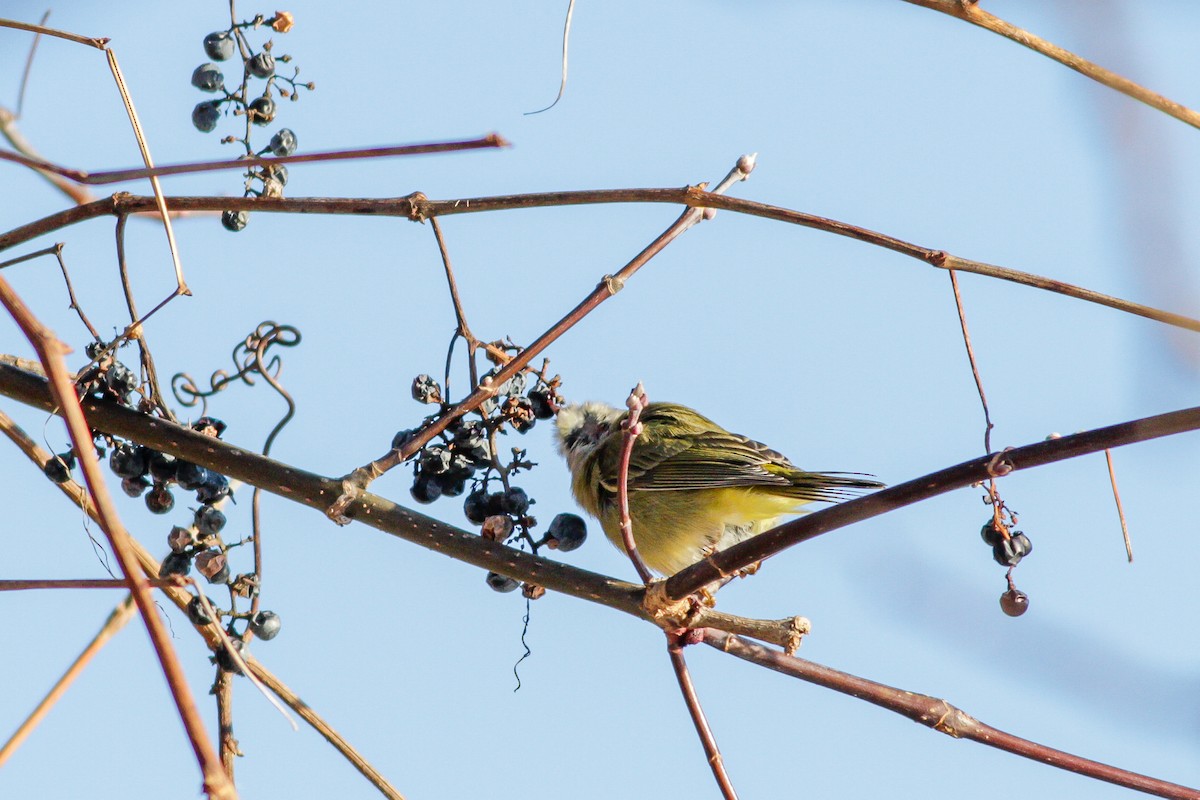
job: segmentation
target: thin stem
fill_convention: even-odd
[[[691,679],[677,634],[667,632],[668,654],[688,711],[703,747],[711,770],[725,800],[737,800],[737,794],[725,769],[723,759],[703,710]]]
[[[367,148],[357,148],[265,158],[257,156],[228,160],[196,162],[92,172],[64,167],[54,163],[16,153],[0,151],[0,159],[61,176],[77,183],[89,185],[104,185],[148,178],[153,180],[166,176],[274,165],[431,154],[469,150],[501,148],[510,146],[506,139],[493,133],[475,139]]]
[[[205,791],[212,797],[223,800],[235,798],[236,792],[221,769],[217,754],[205,730],[181,666],[175,654],[145,578],[138,569],[130,544],[130,537],[117,515],[98,464],[98,459],[88,424],[63,360],[64,345],[36,319],[4,278],[0,276],[0,300],[36,350],[46,372],[54,403],[65,419],[72,444],[105,533],[145,623],[204,778]]]
[[[1133,563],[1133,555],[1130,534],[1119,491],[1111,449],[1104,450],[1110,482],[1122,532],[1128,562]]]
[[[12,591],[46,589],[128,589],[128,582],[123,579],[2,579],[0,583],[0,592],[7,591]],[[147,584],[152,587],[161,588],[177,585],[173,579],[148,579]]]
[[[217,735],[222,765],[230,780],[234,781],[236,758],[242,755],[233,731],[233,674],[217,667],[215,680],[212,691],[216,698],[217,707],[218,729]]]
[[[99,49],[104,49],[109,39],[105,37],[88,37],[33,24],[0,18],[0,27],[10,28],[63,39]]]
[[[28,53],[21,80],[16,107],[16,116],[20,118],[23,108],[23,103],[37,49],[40,42],[42,33],[40,31],[35,34]],[[46,10],[39,22],[39,27],[44,27],[50,15],[50,10]]]
[[[644,562],[636,546],[629,509],[628,480],[631,455],[637,439],[644,427],[640,421],[641,412],[647,407],[648,401],[642,384],[639,382],[628,397],[627,406],[629,410],[626,419],[621,423],[624,430],[622,451],[619,464],[618,481],[618,498],[620,513],[620,529],[624,547],[629,558],[643,583],[647,585],[651,582],[653,575]]]
[[[575,0],[569,0],[564,26],[562,50],[560,85],[554,101],[546,107],[532,112],[525,112],[525,115],[538,114],[551,109],[560,101],[564,93],[568,72],[568,47]]]
[[[99,631],[2,747],[0,747],[0,766],[4,765],[9,758],[20,746],[34,729],[45,717],[91,660],[102,648],[112,636],[124,626],[136,611],[132,596],[128,596],[113,610]],[[125,581],[111,581],[122,588],[127,588]]]
[[[58,243],[53,246],[24,256],[0,263],[0,269],[4,268],[45,255],[55,255],[64,278],[69,298],[69,308],[75,310],[80,319],[95,341],[101,341],[100,336],[86,315],[76,297],[62,253],[64,247],[64,243]]]
[[[742,638],[709,629],[704,632],[703,643],[742,659],[790,676],[872,703],[954,738],[967,739],[1062,769],[1136,790],[1178,800],[1200,800],[1200,791],[1094,761],[1024,739],[982,723],[944,700],[892,687],[785,654]]]
[[[1032,33],[984,11],[975,1],[953,0],[905,0],[910,3],[937,11],[968,22],[1000,35],[1062,64],[1099,83],[1115,90],[1194,127],[1200,128],[1200,113],[1156,93],[1118,74],[1087,60]]]

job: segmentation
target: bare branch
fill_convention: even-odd
[[[735,636],[709,630],[704,633],[704,643],[742,659],[790,676],[861,699],[909,718],[916,722],[955,738],[968,739],[1055,767],[1136,790],[1178,800],[1200,800],[1200,791],[1090,760],[1024,739],[984,724],[944,700],[888,686],[782,653]]]

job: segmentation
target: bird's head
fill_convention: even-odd
[[[559,410],[556,421],[557,442],[559,451],[567,460],[573,473],[578,464],[595,450],[605,438],[616,429],[617,422],[624,412],[619,409],[600,402],[585,402],[587,403],[567,405]]]

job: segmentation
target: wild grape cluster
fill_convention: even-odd
[[[206,133],[214,131],[223,117],[231,113],[246,118],[243,136],[225,136],[223,143],[241,142],[247,155],[286,157],[295,153],[299,144],[296,135],[290,128],[279,128],[271,137],[266,147],[256,150],[250,141],[254,126],[265,127],[273,123],[279,110],[274,96],[297,101],[299,89],[314,90],[316,84],[297,82],[299,68],[294,68],[290,77],[277,72],[277,65],[291,63],[290,55],[274,56],[274,42],[268,39],[256,52],[246,34],[266,27],[278,33],[287,33],[295,23],[291,12],[277,12],[271,19],[258,14],[253,20],[231,25],[229,29],[213,32],[204,37],[203,48],[210,61],[201,64],[192,72],[191,85],[201,91],[219,96],[197,103],[192,112],[192,123],[197,130]],[[246,169],[244,196],[281,197],[288,180],[288,170],[282,163]],[[240,56],[243,71],[239,81],[232,89],[227,86],[225,74],[217,63],[231,60],[236,54]],[[226,210],[221,217],[222,224],[230,231],[242,231],[248,223],[249,215],[246,211]],[[261,92],[256,81],[262,81]]]
[[[568,552],[582,545],[587,535],[584,520],[573,513],[557,514],[539,540],[531,532],[539,522],[529,511],[535,501],[510,479],[536,465],[527,459],[526,450],[514,446],[506,460],[498,451],[497,439],[511,430],[521,434],[530,430],[538,420],[552,419],[563,402],[557,392],[559,380],[526,368],[500,384],[478,410],[478,418],[459,417],[451,421],[444,432],[421,448],[412,458],[414,479],[410,490],[414,500],[427,505],[443,497],[465,496],[462,511],[470,523],[480,527],[483,538],[536,551],[543,546]],[[440,406],[440,412],[424,419],[423,428],[451,408],[439,382],[424,373],[412,381],[412,397],[420,403]],[[488,573],[486,580],[491,589],[509,593],[522,584],[498,573]],[[401,449],[420,429],[399,431],[393,439],[392,448]],[[537,598],[545,591],[540,587],[526,583],[522,589],[526,597]],[[488,383],[501,371],[498,365],[485,375],[482,382]]]
[[[981,536],[984,542],[992,547],[993,557],[996,562],[1011,569],[1032,552],[1032,545],[1028,536],[1020,531],[1010,531],[1005,523],[994,516],[989,518],[981,528]],[[1001,595],[1000,604],[1004,613],[1010,616],[1021,616],[1028,608],[1028,596],[1013,586],[1010,576],[1009,588]]]
[[[233,496],[229,479],[223,474],[160,451],[107,434],[93,432],[96,449],[119,479],[126,496],[143,497],[149,512],[165,515],[175,507],[175,491],[194,492],[195,503],[188,526],[173,526],[167,536],[168,553],[162,560],[159,573],[161,578],[189,575],[193,566],[210,584],[227,586],[231,597],[253,598],[258,592],[258,580],[253,574],[233,574],[227,552],[244,542],[226,544],[220,537],[228,522],[222,507]],[[110,401],[148,413],[152,406],[139,392],[139,379],[100,342],[89,345],[86,354],[94,360],[76,379],[79,396]],[[238,648],[242,637],[233,627],[234,620],[245,619],[247,630],[265,641],[276,637],[282,624],[275,611],[239,612],[233,606],[227,613],[213,608],[218,615],[231,617],[226,629]],[[47,477],[60,484],[69,480],[77,461],[75,452],[70,449],[49,459],[44,468]],[[205,415],[191,424],[192,431],[219,439],[227,427],[223,421]],[[214,621],[197,595],[188,606],[188,618],[197,625]],[[218,653],[218,663],[224,659],[233,664],[227,653]]]

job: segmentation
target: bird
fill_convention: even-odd
[[[648,403],[639,415],[643,428],[631,451],[627,488],[630,518],[635,546],[647,567],[663,575],[671,575],[721,550],[772,528],[781,516],[802,513],[800,506],[812,501],[837,502],[884,485],[860,473],[810,472],[798,468],[782,454],[755,440],[730,432],[688,406],[665,402]],[[608,539],[624,552],[618,497],[619,466],[629,412],[600,402],[584,402],[561,407],[555,423],[558,450],[568,463],[573,496],[587,513],[599,520]]]

